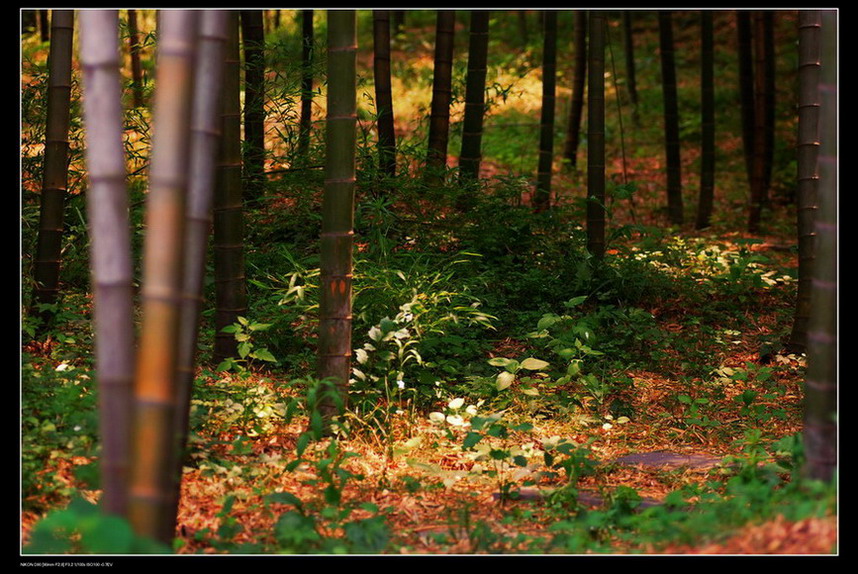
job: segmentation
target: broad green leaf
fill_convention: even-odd
[[[505,368],[508,364],[516,362],[512,359],[501,357],[495,357],[488,360],[488,364],[492,366],[500,367]]]
[[[526,388],[522,388],[521,391],[524,394],[530,396],[539,396],[540,393],[539,393],[538,389],[532,387],[528,387]]]
[[[469,449],[475,446],[482,438],[482,434],[475,432],[469,432],[463,441],[462,447],[465,449]]]
[[[277,361],[273,354],[265,348],[254,351],[251,356],[256,359],[271,362],[277,362]]]
[[[498,374],[497,378],[496,387],[499,392],[511,386],[515,379],[515,374],[505,371]]]
[[[547,368],[550,364],[547,362],[539,359],[533,358],[528,358],[521,362],[521,368],[532,370],[541,370]]]

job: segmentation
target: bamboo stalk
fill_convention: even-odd
[[[543,38],[542,91],[542,102],[540,118],[540,131],[537,176],[536,186],[533,203],[535,211],[544,211],[551,207],[551,185],[553,173],[554,138],[554,126],[556,95],[556,70],[557,12],[553,10],[544,11]]]
[[[94,310],[96,370],[99,392],[102,506],[107,513],[125,516],[128,505],[128,484],[130,457],[134,360],[133,275],[123,139],[123,118],[117,10],[83,10],[80,15],[80,54],[84,88],[83,106],[87,145],[85,152],[89,185],[86,197],[90,237],[90,252]]]
[[[797,161],[798,168],[797,179],[798,280],[796,304],[789,345],[792,351],[800,353],[805,351],[807,346],[807,332],[811,309],[812,275],[815,262],[815,238],[814,225],[817,209],[817,188],[819,180],[818,165],[819,143],[819,116],[820,106],[819,93],[821,20],[819,11],[805,10],[799,12],[799,83]]]
[[[298,154],[302,162],[306,163],[309,147],[312,124],[313,75],[314,29],[314,13],[313,9],[301,10],[302,20],[301,99],[301,108],[299,126]]]
[[[478,180],[482,155],[481,149],[485,108],[485,85],[487,73],[489,27],[490,12],[485,10],[473,10],[471,14],[469,37],[468,64],[461,150],[459,161],[460,180],[464,182]]]
[[[233,12],[228,23],[228,27],[223,84],[222,141],[218,161],[213,210],[213,237],[215,289],[215,324],[214,359],[218,362],[237,355],[237,342],[232,334],[224,333],[222,329],[237,322],[239,316],[247,314],[247,300],[244,249],[244,224],[242,178],[240,84],[240,57],[238,35],[238,14]]]
[[[837,12],[825,9],[821,15],[820,124],[819,176],[818,191],[819,210],[815,221],[817,254],[814,268],[810,324],[808,332],[808,364],[806,377],[805,416],[804,435],[806,459],[805,473],[810,477],[826,481],[834,478],[837,468],[838,438],[838,347],[837,207],[838,176],[837,171],[838,137],[837,93],[838,85],[837,62]]]
[[[598,260],[603,258],[605,251],[605,126],[605,87],[604,82],[605,60],[605,35],[606,17],[603,11],[590,11],[588,27],[590,36],[588,50],[588,96],[587,100],[588,118],[587,175],[587,225],[588,251]]]
[[[572,94],[568,118],[567,130],[564,148],[564,156],[570,169],[577,170],[577,157],[580,140],[581,121],[584,107],[584,94],[587,77],[586,73],[587,63],[587,25],[588,15],[586,11],[576,10],[574,14],[574,64]]]
[[[701,230],[710,226],[713,207],[715,178],[715,127],[713,19],[712,12],[705,10],[701,12],[701,165],[699,198],[696,228]]]
[[[447,165],[447,155],[449,135],[450,106],[452,97],[452,70],[454,43],[454,35],[456,12],[449,10],[437,11],[432,100],[431,99],[427,157],[426,164],[426,178],[429,183],[435,184],[443,181]]]
[[[221,97],[223,80],[225,47],[227,36],[228,12],[219,10],[206,10],[201,15],[191,129],[190,174],[185,231],[184,271],[178,363],[176,426],[178,436],[174,476],[178,479],[174,485],[171,515],[175,515],[179,500],[184,453],[187,439],[190,402],[193,388],[200,318],[203,301],[203,289],[208,241],[212,224],[212,208],[215,183],[215,163],[221,140]]]
[[[158,88],[155,95],[153,123],[153,140],[144,249],[143,285],[141,292],[142,322],[136,372],[135,397],[134,455],[129,505],[129,519],[137,534],[167,543],[172,540],[175,517],[170,515],[171,494],[174,483],[175,416],[177,387],[177,367],[180,329],[185,213],[188,178],[190,127],[198,12],[189,10],[167,10],[161,14],[157,60]]]
[[[390,27],[390,11],[376,10],[373,14],[374,59],[375,99],[377,115],[379,170],[381,175],[392,177],[396,175],[396,153],[395,132],[391,80]]]
[[[672,15],[670,11],[659,11],[659,28],[664,114],[664,120],[667,190],[667,200],[670,223],[676,225],[681,225],[684,220],[684,215],[682,191],[679,123],[679,116],[673,32]]]
[[[54,305],[58,299],[65,203],[68,179],[69,136],[74,10],[53,10],[51,18],[51,30],[48,63],[49,67],[45,145],[39,228],[33,267],[34,288],[33,293],[33,309],[42,318],[42,328],[52,320],[54,314],[46,310],[39,310],[38,305]]]
[[[326,147],[327,151],[322,211],[320,275],[321,281],[318,375],[320,379],[333,381],[337,388],[343,404],[347,404],[347,386],[351,374],[352,280],[352,260],[355,172],[356,116],[356,54],[355,13],[351,11],[328,11],[328,74],[329,88],[327,98]],[[329,419],[334,415],[332,403],[328,402],[323,406]]]

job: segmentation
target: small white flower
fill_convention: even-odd
[[[405,384],[403,380],[402,379],[398,379],[396,383],[398,388],[400,389],[400,390],[405,388]]]
[[[443,413],[439,412],[431,412],[429,415],[429,419],[431,422],[439,424],[444,422],[445,420],[445,416]]]
[[[468,415],[472,416],[476,416],[478,411],[477,412],[477,407],[474,405],[469,405],[465,410]]]
[[[604,423],[602,426],[603,430],[607,430],[611,429],[613,425],[612,425],[609,423]]]
[[[450,415],[446,417],[447,423],[453,426],[457,426],[461,427],[468,426],[469,422],[468,424],[460,415]]]

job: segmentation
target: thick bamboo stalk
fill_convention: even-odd
[[[754,130],[753,145],[751,150],[752,160],[750,185],[751,193],[748,226],[748,230],[753,233],[759,231],[763,211],[768,204],[768,194],[766,178],[767,136],[768,125],[767,102],[766,60],[765,37],[765,20],[762,12],[756,10],[751,18],[753,28],[752,37],[752,47],[754,56],[753,75],[753,106]]]
[[[604,258],[606,217],[605,210],[605,87],[604,83],[606,18],[604,12],[592,10],[589,14],[588,79],[588,134],[587,157],[587,227],[588,251],[598,260]]]
[[[52,320],[53,312],[39,310],[38,305],[54,305],[58,300],[66,189],[68,181],[68,169],[73,30],[74,14],[73,10],[53,10],[51,20],[51,35],[48,62],[49,71],[47,101],[47,114],[42,189],[40,201],[40,217],[36,249],[33,265],[34,288],[33,293],[33,308],[41,317],[43,326]]]
[[[752,188],[754,157],[755,122],[753,72],[753,60],[751,12],[739,9],[736,14],[738,63],[739,67],[739,86],[743,147],[747,176],[749,184],[749,198],[755,194]]]
[[[567,126],[567,130],[564,148],[564,157],[569,168],[573,170],[577,169],[577,158],[580,141],[581,122],[584,105],[584,96],[587,74],[587,27],[588,15],[586,11],[576,10],[574,14],[574,64],[572,93]]]
[[[327,102],[325,183],[323,192],[320,266],[321,282],[319,339],[318,346],[318,377],[332,381],[338,389],[343,404],[347,404],[347,386],[351,374],[352,272],[356,127],[356,32],[354,11],[328,11],[328,87]],[[324,405],[330,419],[334,414],[331,402]]]
[[[462,182],[478,180],[482,155],[481,149],[485,108],[485,85],[487,73],[489,29],[490,12],[485,10],[473,10],[471,15],[469,38],[468,64],[461,150],[459,161],[459,173]]]
[[[713,15],[711,11],[705,10],[701,12],[701,165],[699,198],[696,225],[696,229],[703,229],[710,226],[713,207],[715,179],[715,113],[714,90],[714,52],[713,29]]]
[[[213,235],[215,291],[215,323],[214,360],[218,362],[237,355],[237,343],[232,333],[224,333],[222,329],[237,322],[239,316],[247,314],[247,301],[244,250],[244,220],[242,192],[242,181],[240,85],[240,57],[238,35],[238,15],[234,12],[229,19],[223,85],[222,135],[214,197],[213,214]]]
[[[426,169],[427,182],[434,183],[443,181],[447,165],[447,157],[449,133],[450,108],[452,96],[452,70],[454,47],[454,33],[456,12],[449,10],[437,11],[432,98],[430,108],[430,115]]]
[[[301,95],[301,109],[299,123],[298,155],[302,162],[307,159],[312,125],[313,75],[314,29],[314,10],[301,10],[302,22]]]
[[[85,152],[89,186],[86,194],[90,241],[90,262],[93,290],[96,369],[99,393],[102,507],[105,512],[122,516],[127,512],[134,367],[133,268],[132,262],[123,136],[122,84],[120,69],[118,12],[114,10],[85,10],[80,13],[80,56],[84,86],[83,107],[87,146]]]
[[[684,213],[682,193],[679,121],[672,15],[670,11],[660,11],[658,15],[659,21],[659,37],[660,45],[663,96],[667,191],[667,201],[670,224],[681,225],[684,220]]]
[[[390,11],[374,10],[373,15],[374,57],[373,61],[375,85],[375,100],[377,115],[378,146],[379,170],[381,175],[392,177],[396,175],[396,149],[393,105],[391,81],[390,20]]]
[[[794,352],[802,353],[806,350],[808,322],[810,317],[812,277],[815,260],[815,237],[814,224],[817,208],[819,136],[819,115],[820,105],[819,94],[821,17],[819,11],[805,10],[799,12],[799,60],[798,64],[799,86],[797,148],[797,224],[798,246],[798,278],[795,314],[788,347]]]
[[[818,198],[819,208],[815,225],[817,254],[814,268],[810,324],[808,334],[808,363],[806,383],[804,439],[806,458],[806,474],[813,478],[827,481],[833,479],[837,469],[838,433],[838,276],[837,214],[838,180],[837,166],[838,146],[838,125],[837,102],[838,79],[837,64],[837,13],[831,10],[823,10],[821,16],[820,134]]]
[[[537,178],[533,204],[536,211],[544,211],[551,207],[551,187],[553,172],[554,140],[554,126],[556,99],[557,14],[555,10],[544,11],[543,29],[542,96],[542,102],[540,118],[540,129]]]
[[[129,518],[137,534],[167,543],[173,539],[174,516],[170,515],[171,494],[174,483],[175,416],[182,285],[185,214],[190,142],[190,125],[198,12],[187,10],[168,10],[161,14],[157,60],[158,87],[155,94],[153,124],[153,141],[143,260],[143,283],[141,292],[142,322],[136,372],[135,397],[134,453],[129,504]]]
[[[216,161],[221,139],[222,107],[221,97],[223,80],[225,47],[227,36],[228,11],[206,10],[201,14],[200,23],[191,129],[191,142],[184,250],[184,268],[178,365],[176,423],[177,435],[174,490],[171,515],[175,515],[178,505],[188,429],[189,412],[195,372],[197,346],[202,305],[206,255],[212,222],[212,210],[216,173]]]

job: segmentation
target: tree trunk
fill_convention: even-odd
[[[49,67],[45,145],[39,228],[33,268],[34,287],[32,307],[42,320],[41,328],[53,322],[54,312],[43,305],[52,306],[58,302],[66,189],[68,181],[69,134],[74,12],[70,10],[54,10],[52,14],[52,28],[48,62]]]
[[[469,37],[468,68],[467,75],[461,151],[459,160],[460,180],[464,183],[479,180],[481,158],[481,147],[485,109],[485,85],[487,73],[489,26],[490,11],[474,10],[471,14]]]
[[[302,20],[302,48],[301,71],[301,109],[299,123],[298,155],[302,163],[307,161],[312,123],[313,77],[314,25],[314,10],[301,10]]]
[[[821,16],[819,11],[799,11],[799,84],[797,162],[798,167],[797,194],[798,276],[797,297],[794,319],[789,342],[791,352],[804,353],[807,346],[807,331],[811,308],[812,276],[815,263],[815,239],[814,224],[817,207],[819,136],[819,121],[820,103],[819,96]]]
[[[204,10],[200,17],[200,28],[196,62],[191,130],[191,143],[184,248],[184,282],[181,305],[180,348],[178,354],[178,371],[175,428],[178,437],[175,450],[174,477],[178,480],[174,483],[171,515],[175,516],[178,509],[183,464],[188,433],[190,403],[194,381],[207,252],[212,219],[212,208],[216,174],[216,160],[221,139],[222,117],[222,95],[225,49],[229,13],[221,10]]]
[[[90,239],[90,262],[93,292],[96,370],[98,385],[101,449],[100,466],[101,470],[102,508],[107,513],[125,517],[127,512],[130,458],[134,359],[133,273],[123,137],[124,122],[119,52],[119,18],[116,10],[83,10],[80,14],[80,56],[84,88],[83,109],[87,143],[85,152],[89,185],[86,197]]]
[[[715,125],[714,76],[713,16],[711,11],[705,10],[701,12],[701,161],[700,186],[696,228],[703,229],[710,226],[713,207],[715,178]]]
[[[542,105],[540,123],[540,135],[537,176],[537,180],[533,203],[536,211],[545,211],[551,207],[551,184],[553,171],[554,132],[556,77],[556,58],[557,12],[553,10],[544,12],[543,56],[542,73]]]
[[[128,35],[129,51],[131,66],[133,105],[138,108],[144,106],[143,83],[143,76],[140,55],[141,46],[139,40],[139,31],[137,21],[137,10],[128,8],[127,13]]]
[[[323,196],[320,263],[321,291],[319,312],[318,377],[334,384],[343,403],[347,404],[347,389],[351,371],[352,289],[352,265],[355,171],[356,121],[356,24],[354,11],[328,11],[328,77],[325,180]],[[336,414],[333,403],[327,402],[324,406],[328,420]]]
[[[265,130],[265,71],[264,48],[264,29],[263,12],[259,10],[241,10],[240,15],[241,31],[244,54],[245,73],[244,80],[244,172],[246,196],[257,200],[263,194],[265,178],[264,168],[265,150],[264,138]]]
[[[452,93],[452,68],[454,43],[455,11],[446,10],[437,12],[432,99],[431,103],[426,170],[427,181],[432,184],[442,182],[446,171],[451,97]]]
[[[587,235],[588,251],[598,260],[604,258],[606,217],[605,210],[605,87],[604,83],[606,18],[603,11],[590,11],[588,25],[590,37],[588,53],[589,64],[588,97],[587,196]]]
[[[636,74],[634,52],[632,12],[627,10],[622,12],[622,20],[624,39],[625,62],[627,77],[627,85],[631,102],[635,111],[633,115],[637,116],[637,110],[638,100],[636,82]]]
[[[391,79],[390,28],[391,30],[390,11],[373,11],[375,100],[377,113],[379,171],[381,176],[394,177],[396,172],[396,157],[394,120]]]
[[[684,213],[682,193],[679,124],[679,117],[672,22],[672,14],[668,11],[659,11],[659,42],[660,46],[664,111],[664,124],[665,140],[668,210],[670,223],[674,225],[681,225],[684,220]]]
[[[577,157],[580,138],[581,122],[584,104],[584,96],[587,74],[587,25],[588,15],[586,11],[576,10],[574,14],[574,62],[573,83],[571,100],[564,151],[564,157],[567,161],[568,166],[573,170],[577,169]]]
[[[814,268],[810,324],[808,334],[808,362],[806,380],[804,435],[806,462],[805,473],[812,478],[828,481],[834,479],[837,468],[838,356],[837,333],[838,314],[837,265],[837,151],[838,118],[837,113],[837,12],[824,10],[821,17],[820,122],[819,176],[818,191],[819,209],[815,225],[817,255]]]
[[[143,283],[141,293],[142,326],[136,366],[134,440],[129,506],[129,519],[137,534],[169,544],[174,534],[174,517],[170,513],[171,493],[175,481],[173,461],[176,437],[174,425],[182,290],[185,213],[190,143],[190,123],[198,12],[190,10],[166,10],[161,16],[157,62],[158,87],[155,94],[153,121],[153,138],[143,260]]]
[[[242,196],[242,182],[240,82],[240,61],[238,35],[238,13],[232,13],[228,25],[223,84],[222,134],[213,202],[213,233],[215,292],[215,336],[213,357],[216,363],[230,357],[238,357],[236,341],[233,334],[223,332],[223,328],[234,324],[247,313],[247,302],[244,251],[244,220]]]
[[[768,188],[767,165],[770,161],[768,149],[770,138],[768,134],[770,118],[768,110],[769,97],[768,92],[769,82],[767,76],[766,19],[762,12],[756,12],[750,17],[753,28],[752,41],[754,58],[753,71],[753,116],[754,120],[753,135],[751,178],[750,182],[751,192],[751,201],[748,225],[748,230],[752,233],[758,232],[761,222],[762,212],[768,205]]]

